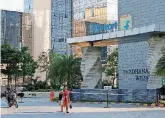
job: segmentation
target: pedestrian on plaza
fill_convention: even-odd
[[[61,107],[63,100],[62,102],[63,94],[64,86],[62,86],[60,87],[59,96],[59,104]]]
[[[67,86],[67,83],[65,82],[60,86],[59,97],[59,101],[61,102],[63,94],[64,86]]]
[[[70,109],[72,109],[72,99],[73,101],[72,89],[70,89],[69,96],[70,100],[69,104],[70,102]]]
[[[66,107],[66,113],[69,113],[68,109],[70,100],[69,95],[69,91],[67,90],[67,86],[64,86],[63,94],[61,106],[61,112],[63,112],[63,108]]]

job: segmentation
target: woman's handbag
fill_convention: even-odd
[[[72,105],[70,103],[70,109],[72,109]]]

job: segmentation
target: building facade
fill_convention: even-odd
[[[51,49],[55,51],[58,54],[62,54],[71,55],[71,49],[69,45],[67,44],[66,39],[72,37],[72,0],[52,0],[51,11]]]
[[[33,34],[32,31],[32,15],[29,13],[22,13],[22,32],[21,30],[22,34],[22,39],[21,43],[22,41],[22,46],[27,47],[28,47],[28,50],[32,57],[34,55],[33,52],[34,51],[33,47],[34,45],[33,44],[34,42],[32,34]]]
[[[138,89],[144,89],[142,90],[160,88],[162,85],[161,77],[157,77],[155,73],[157,64],[159,60],[165,53],[163,49],[165,48],[165,17],[164,8],[165,4],[164,0],[155,1],[147,0],[131,0],[133,1],[125,0],[118,0],[118,10],[114,10],[118,12],[118,27],[116,31],[112,32],[102,32],[88,36],[78,37],[68,39],[68,43],[69,43],[75,46],[79,46],[84,47],[84,44],[89,47],[89,46],[95,46],[100,42],[100,45],[97,46],[103,47],[102,46],[118,44],[118,53],[119,57],[118,62],[118,72],[119,76],[118,81],[119,89],[127,89],[131,90]],[[96,84],[91,86],[91,84],[99,80],[95,78],[100,78],[100,74],[96,77],[91,76],[97,71],[99,73],[99,69],[95,68],[95,71],[93,71],[97,63],[93,63],[93,65],[89,66],[89,62],[91,63],[89,59],[96,57],[98,53],[94,52],[89,48],[84,53],[85,57],[83,57],[83,63],[82,67],[88,69],[88,73],[86,70],[83,74],[85,84],[84,88],[94,88]],[[108,27],[101,27],[101,31]],[[92,62],[97,62],[97,58]],[[95,30],[95,27],[91,28]],[[114,25],[112,23],[111,27]]]
[[[0,13],[1,25],[1,34],[0,36],[1,40],[1,44],[8,44],[18,49],[21,49],[22,46],[25,46],[29,48],[29,52],[32,56],[32,38],[32,25],[31,14],[25,13],[14,11],[1,10]]]
[[[118,21],[117,4],[117,0],[73,0],[73,10],[72,31],[72,36],[75,37],[79,37],[83,36],[94,35],[102,32],[103,33],[108,32],[107,30],[103,30],[99,31],[93,30],[95,26],[100,25],[102,25],[103,28],[105,24],[108,24],[113,23]],[[101,59],[104,63],[107,57],[107,46],[103,46],[101,50],[102,50],[101,55]],[[77,52],[72,52],[76,54]],[[81,54],[80,53],[80,52],[77,53]],[[98,27],[97,29],[99,29]]]
[[[120,41],[119,46],[119,87],[122,89],[139,89],[139,88],[143,89],[152,88],[156,88],[160,87],[161,83],[161,82],[158,77],[155,76],[155,67],[150,67],[151,65],[155,66],[153,61],[150,56],[148,55],[154,55],[154,53],[158,53],[158,46],[155,51],[152,51],[151,46],[151,45],[155,45],[148,42],[153,38],[148,34],[144,34],[146,35],[141,35],[129,37],[124,37],[122,41]],[[118,10],[119,14],[120,22],[120,30],[122,30],[121,28],[123,24],[122,23],[122,16],[128,15],[126,16],[131,16],[130,21],[131,19],[130,25],[131,30],[133,28],[144,27],[148,25],[157,24],[165,24],[165,13],[163,12],[165,9],[164,4],[165,6],[165,4],[164,0],[155,1],[145,0],[130,0],[132,1],[126,0],[118,0],[119,6]],[[130,71],[130,74],[128,71],[128,73],[124,70]],[[151,63],[148,63],[150,59]],[[138,71],[139,72],[134,72],[134,71]],[[158,57],[157,55],[155,58]],[[126,23],[125,26],[127,25]]]
[[[32,29],[32,34],[29,35],[32,36],[32,52],[34,60],[38,61],[38,56],[43,52],[49,52],[47,51],[51,49],[51,4],[51,0],[43,0],[42,2],[39,0],[24,0],[24,12],[31,15],[31,18],[27,17],[24,18],[29,19],[32,26],[31,31]],[[34,76],[34,78],[38,78],[39,80],[44,81],[46,78],[46,73],[44,72],[40,72],[40,70],[36,70],[36,72]],[[26,26],[26,29],[28,29],[28,26]]]
[[[71,37],[72,36],[72,32],[71,28],[72,20],[72,0],[43,0],[43,2],[41,4],[39,0],[24,0],[24,12],[27,13],[32,13],[33,15],[33,17],[39,19],[37,20],[42,20],[45,18],[49,19],[49,22],[41,22],[43,25],[48,26],[49,24],[49,35],[47,38],[47,42],[49,42],[49,46],[51,47],[40,47],[39,49],[43,50],[42,48],[46,48],[44,50],[49,49],[53,50],[54,51],[58,54],[65,54],[70,55],[71,53],[71,49],[69,45],[67,44],[66,39]],[[35,42],[37,39],[38,41],[40,40],[36,38],[38,37],[42,37],[38,34],[34,34],[35,39],[34,37]],[[35,19],[33,19],[33,27],[34,31],[33,32],[35,33],[35,24],[38,22],[35,22]],[[39,15],[40,13],[40,17]],[[34,44],[35,46],[35,43]]]
[[[12,46],[13,47],[20,49],[21,45],[21,40],[22,34],[21,30],[22,24],[21,17],[22,19],[22,13],[13,11],[1,10],[0,12],[1,16],[0,14],[1,23],[0,28],[1,26],[1,37],[0,35],[1,40],[1,44],[8,44]]]

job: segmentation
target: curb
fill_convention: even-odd
[[[165,106],[164,104],[159,104],[161,103],[155,104],[157,103],[148,104],[144,103],[146,104],[140,103],[129,103],[119,102],[121,103],[113,102],[109,102],[109,104],[122,104],[120,105],[125,104],[131,105],[135,104],[137,108],[138,107],[150,108],[161,107],[159,108],[164,108]],[[75,103],[80,103],[93,104],[107,104],[107,102],[72,102]]]

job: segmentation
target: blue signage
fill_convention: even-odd
[[[101,33],[107,31],[114,31],[112,30],[117,29],[118,25],[118,23],[116,22],[112,24],[94,24],[93,27],[93,32],[96,33]]]

